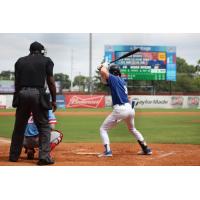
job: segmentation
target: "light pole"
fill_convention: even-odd
[[[72,91],[73,85],[73,58],[74,60],[73,55],[73,49],[71,49],[71,82],[70,91]]]
[[[79,91],[80,93],[80,83],[81,73],[79,71],[79,78],[78,83]]]
[[[92,93],[92,33],[89,33],[89,93]]]

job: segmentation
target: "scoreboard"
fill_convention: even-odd
[[[123,59],[116,62],[121,68],[122,77],[127,80],[161,80],[176,81],[176,47],[172,46],[152,46],[120,45],[105,45],[105,60],[108,62],[118,58],[123,55],[139,47],[141,51],[135,54]]]

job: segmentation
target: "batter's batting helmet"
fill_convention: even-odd
[[[46,50],[42,44],[38,42],[34,42],[30,45],[30,49],[29,49],[31,53],[35,53],[34,52],[38,53],[38,52],[42,54],[43,56],[46,52]]]
[[[118,65],[114,64],[113,64],[111,65],[110,65],[109,69],[109,73],[110,73],[116,76],[120,76],[121,77],[120,67]]]

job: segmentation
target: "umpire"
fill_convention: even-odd
[[[15,122],[10,149],[9,161],[13,162],[17,162],[20,156],[22,149],[24,137],[24,134],[28,119],[31,113],[33,114],[33,118],[39,131],[39,161],[36,163],[39,165],[45,165],[54,164],[54,162],[50,156],[50,127],[48,121],[48,110],[51,109],[56,110],[56,89],[54,80],[53,75],[53,68],[54,64],[49,57],[44,56],[45,50],[44,46],[37,42],[35,42],[30,45],[30,54],[27,56],[19,58],[15,64],[15,92],[13,100],[13,107],[17,107],[16,112]],[[45,91],[45,83],[47,83],[51,94],[52,99],[52,103],[50,103],[50,96]]]

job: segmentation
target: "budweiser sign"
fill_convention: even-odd
[[[67,95],[66,98],[67,105],[65,106],[68,108],[101,108],[105,107],[105,96],[99,95]]]

